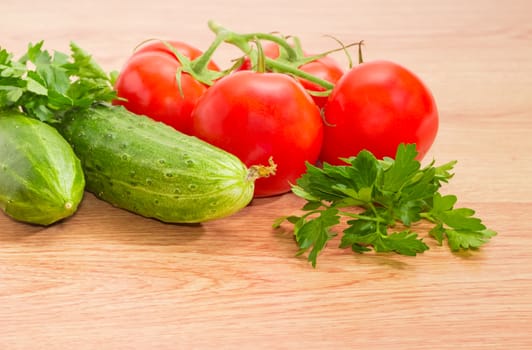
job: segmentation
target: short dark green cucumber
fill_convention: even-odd
[[[117,207],[148,217],[171,223],[196,223],[225,217],[235,213],[249,204],[253,197],[257,169],[248,169],[237,157],[196,138],[183,134],[168,126],[144,116],[135,115],[120,106],[98,105],[89,109],[68,112],[56,127],[72,146],[82,163],[86,179],[86,189],[101,199]]]
[[[42,122],[15,111],[1,111],[0,116],[0,209],[15,220],[38,225],[49,225],[72,215],[77,209],[83,197],[85,181],[80,162],[71,147],[61,135],[52,127]]]

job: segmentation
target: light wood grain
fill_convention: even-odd
[[[532,184],[532,26],[530,1],[423,1],[419,0],[241,1],[216,2],[199,0],[189,3],[165,0],[38,2],[3,0],[0,24],[0,45],[20,54],[28,43],[44,39],[47,47],[65,51],[72,39],[92,54],[107,69],[119,69],[136,44],[148,38],[184,39],[204,49],[213,38],[205,23],[211,18],[238,31],[275,31],[298,35],[310,51],[322,51],[336,44],[323,34],[330,34],[346,42],[365,40],[366,59],[387,58],[401,63],[418,73],[434,92],[442,117],[438,137],[427,159],[434,158],[441,163],[457,158],[456,176],[444,190],[459,195],[461,205],[473,207],[486,224],[500,233],[494,240],[476,253],[454,254],[428,240],[431,250],[415,258],[384,254],[355,255],[335,247],[337,240],[321,255],[315,270],[302,258],[294,258],[296,248],[287,226],[276,232],[270,228],[274,218],[296,212],[303,202],[291,195],[257,200],[233,217],[196,226],[165,225],[112,207],[87,193],[77,214],[65,222],[45,229],[17,223],[0,214],[0,349],[354,349],[532,349]],[[219,62],[229,62],[231,50],[217,53]]]

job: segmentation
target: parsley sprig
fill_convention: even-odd
[[[108,74],[96,63],[94,59],[81,48],[73,42],[70,43],[70,54],[54,51],[53,54],[43,48],[43,40],[35,44],[29,44],[27,52],[18,59],[14,59],[13,54],[4,49],[0,50],[0,109],[20,108],[29,115],[46,122],[54,122],[59,115],[63,112],[76,107],[86,108],[96,102],[109,102],[115,98],[115,92],[113,88],[113,82],[116,76],[116,72]]]
[[[432,162],[423,168],[417,159],[417,152],[414,144],[402,145],[398,147],[395,158],[376,159],[371,153],[365,150],[360,152],[357,156],[346,159],[347,165],[332,165],[325,163],[321,168],[307,163],[307,171],[292,188],[293,193],[307,201],[302,209],[305,213],[300,216],[294,215],[281,217],[274,222],[274,228],[280,227],[283,222],[287,221],[293,224],[295,239],[299,247],[297,255],[301,255],[309,251],[308,260],[315,268],[318,255],[337,234],[333,229],[345,219],[347,226],[342,232],[340,248],[351,248],[354,252],[361,253],[369,251],[382,252],[393,252],[412,256],[430,249],[417,234],[410,229],[412,225],[422,220],[430,221],[435,225],[428,233],[441,245],[446,239],[451,250],[476,249],[496,235],[495,231],[487,229],[478,218],[474,217],[475,212],[468,208],[454,208],[458,198],[453,195],[441,195],[438,190],[453,176],[451,172],[456,161],[437,166]]]

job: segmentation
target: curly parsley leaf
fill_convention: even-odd
[[[429,212],[425,214],[425,217],[437,225],[430,231],[430,235],[434,237],[441,245],[446,237],[451,250],[456,251],[464,249],[475,249],[488,242],[490,238],[496,235],[495,231],[487,229],[480,219],[473,216],[475,211],[468,208],[454,208],[457,198],[453,195],[449,195],[443,196],[436,192],[434,199],[433,206]]]
[[[301,255],[310,249],[308,259],[315,268],[318,253],[326,246],[326,245],[329,240],[337,235],[331,231],[331,227],[332,227],[340,223],[340,217],[338,214],[338,210],[334,208],[330,208],[325,210],[319,211],[319,216],[311,219],[304,217],[295,222],[294,232],[299,249],[297,255]]]
[[[405,255],[415,255],[430,249],[418,235],[410,230],[411,225],[421,220],[427,220],[435,224],[428,234],[441,244],[446,239],[452,251],[463,249],[474,249],[489,241],[497,233],[486,228],[474,214],[473,209],[453,207],[458,199],[453,195],[442,196],[439,192],[440,187],[453,176],[452,172],[456,160],[436,167],[433,162],[422,168],[417,158],[416,146],[403,144],[398,147],[395,158],[376,159],[370,152],[363,150],[355,157],[345,159],[346,165],[335,166],[325,163],[321,168],[307,163],[307,171],[292,188],[293,193],[307,201],[303,209],[306,213],[300,216],[294,215],[280,218],[274,223],[274,227],[279,227],[285,220],[293,224],[296,241],[299,247],[298,256],[310,250],[308,259],[315,268],[319,253],[326,247],[327,243],[338,234],[334,229],[341,221],[342,217],[347,218],[347,227],[342,232],[339,248],[351,248],[354,252],[361,253],[370,251],[381,252],[394,252]],[[398,224],[405,229],[394,231]]]
[[[29,115],[46,122],[55,122],[61,113],[76,107],[86,108],[96,102],[108,102],[113,100],[116,96],[113,86],[114,73],[107,75],[91,56],[74,43],[70,44],[70,55],[57,51],[52,54],[43,48],[44,41],[34,44],[29,44],[27,52],[16,61],[13,55],[4,49],[0,50],[0,109],[21,108]]]

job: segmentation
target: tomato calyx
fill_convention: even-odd
[[[183,92],[181,78],[182,73],[185,72],[192,76],[196,80],[210,87],[217,79],[219,79],[226,73],[210,69],[207,67],[214,51],[219,44],[214,43],[201,55],[195,59],[192,60],[178,51],[176,48],[166,41],[161,41],[176,57],[180,64],[176,72],[176,79],[181,96],[183,96]]]

